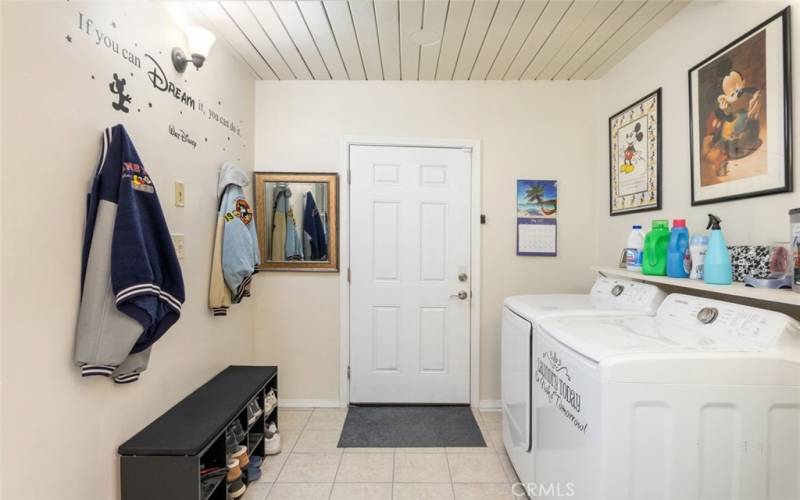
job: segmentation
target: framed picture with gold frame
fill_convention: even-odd
[[[787,7],[689,69],[689,97],[692,206],[792,191],[792,133],[790,15]]]
[[[329,173],[254,172],[255,216],[261,261],[259,271],[291,271],[338,272],[338,174]]]

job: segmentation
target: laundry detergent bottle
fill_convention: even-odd
[[[644,244],[644,235],[641,229],[641,225],[632,225],[632,230],[628,237],[625,250],[625,265],[627,270],[637,272],[641,272],[642,260],[642,251]]]
[[[709,214],[709,219],[707,227],[710,230],[708,244],[703,266],[703,279],[705,283],[726,285],[732,283],[732,266],[729,251],[724,237],[720,227],[721,219],[713,214]]]
[[[689,233],[687,228],[685,219],[674,219],[670,237],[667,255],[667,276],[675,278],[688,278],[690,269],[687,269],[685,263],[687,254],[689,247]]]
[[[667,254],[670,238],[669,224],[667,220],[661,220],[657,219],[652,221],[652,227],[645,237],[643,252],[642,269],[642,273],[646,275],[666,275],[666,268]]]

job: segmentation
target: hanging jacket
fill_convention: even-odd
[[[306,248],[305,259],[315,261],[322,261],[327,260],[328,248],[324,225],[312,193],[308,192],[306,196],[303,218],[303,229],[305,236]]]
[[[124,127],[117,125],[104,131],[102,156],[94,177],[88,199],[83,246],[81,282],[81,301],[76,330],[75,361],[81,368],[83,376],[113,376],[116,382],[133,382],[146,366],[146,355],[141,362],[122,363],[132,354],[143,353],[178,320],[185,297],[181,270],[154,186]]]
[[[292,194],[290,188],[284,184],[278,184],[275,188],[272,218],[273,222],[271,248],[270,254],[271,260],[280,262],[280,261],[303,260],[302,242],[300,240],[291,204],[289,200]]]
[[[230,291],[225,283],[222,261],[222,245],[225,223],[224,218],[220,215],[218,206],[215,230],[209,291],[208,304],[209,309],[211,309],[214,316],[225,316],[231,304],[231,295]]]
[[[234,164],[224,163],[220,171],[218,186],[219,206],[212,264],[212,272],[209,296],[209,306],[215,315],[224,315],[230,303],[239,303],[243,297],[249,296],[249,286],[260,262],[258,243],[252,209],[244,194],[243,188],[249,184],[246,173]],[[220,269],[222,276],[220,280]]]
[[[281,262],[286,260],[286,217],[287,201],[285,191],[289,188],[279,185],[275,187],[272,215],[272,224],[269,253],[269,257],[271,261]]]

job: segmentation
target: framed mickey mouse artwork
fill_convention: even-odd
[[[792,124],[790,70],[789,11],[788,7],[689,69],[692,206],[792,191]]]
[[[659,88],[609,118],[610,209],[610,216],[660,209],[661,205],[661,89]]]

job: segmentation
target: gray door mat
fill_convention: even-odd
[[[387,448],[402,447],[485,447],[486,444],[469,406],[402,406],[350,406],[338,445],[339,448],[363,447]]]

